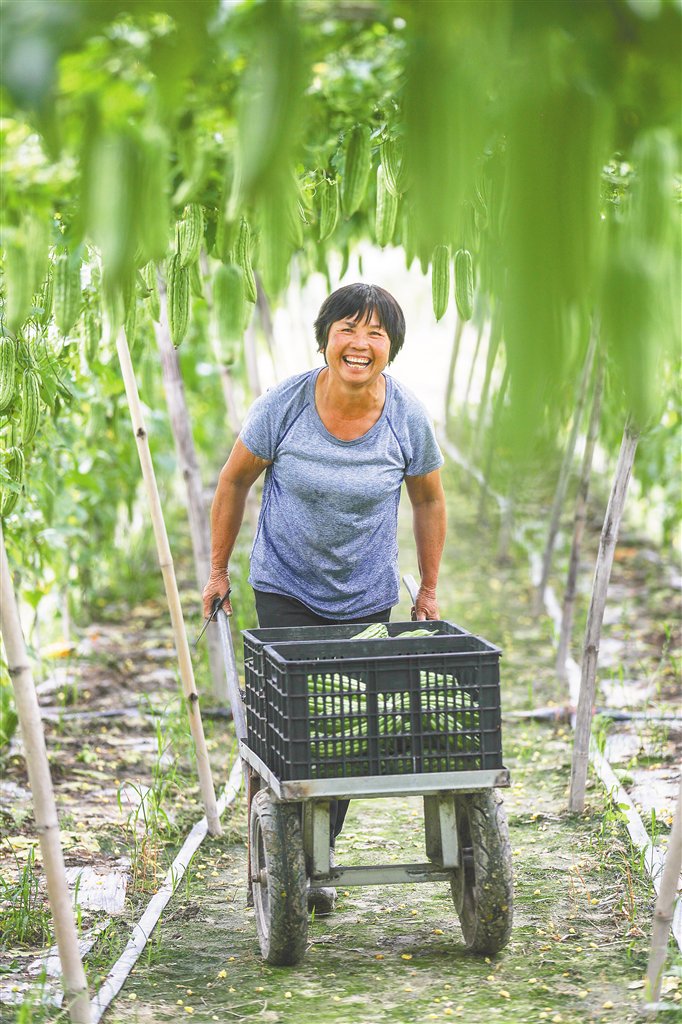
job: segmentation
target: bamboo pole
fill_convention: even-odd
[[[603,784],[610,801],[622,811],[627,829],[635,849],[641,854],[643,866],[651,878],[656,892],[660,891],[660,880],[663,868],[661,849],[653,844],[630,797],[623,788],[608,762],[599,752],[593,740],[590,751],[596,773]],[[438,436],[441,446],[450,459],[480,484],[484,481],[482,475],[446,437]],[[678,945],[682,950],[682,903],[678,903],[674,910],[672,921],[672,933]],[[528,555],[532,566],[536,555],[523,528],[515,527],[514,539]],[[497,503],[502,515],[505,511],[509,500],[490,488],[489,497]],[[559,624],[558,603],[548,601],[548,614],[552,617],[557,630]],[[508,712],[504,717],[532,716],[534,712]],[[570,674],[579,673],[578,665],[569,657]],[[657,720],[659,716],[652,716],[642,713],[642,717],[648,717],[652,720]],[[565,713],[565,709],[552,709],[555,714]],[[546,593],[548,599],[553,594],[549,586]],[[614,711],[606,711],[607,714],[614,715]],[[638,717],[638,713],[632,713],[632,717]],[[677,720],[680,716],[672,716]]]
[[[223,364],[212,309],[213,295],[208,260],[206,253],[202,251],[201,258],[202,273],[204,278],[204,290],[207,304],[209,308],[209,335],[214,356],[219,369],[228,418],[235,441],[241,429],[241,418],[238,408],[234,388],[234,383],[228,367]],[[247,496],[246,513],[252,536],[256,532],[259,514],[259,509],[257,500],[251,488]]]
[[[218,367],[229,426],[234,439],[238,436],[241,428],[241,417],[235,392],[234,382],[229,368],[225,364],[221,354],[212,311],[212,304],[213,296],[209,262],[206,253],[202,251],[200,259],[206,302],[209,309],[208,329],[211,348]]]
[[[39,707],[24,641],[5,548],[2,525],[0,521],[0,623],[22,736],[32,797],[35,820],[40,843],[48,894],[63,977],[64,996],[72,1024],[90,1024],[91,1015],[87,981],[79,951],[77,930],[66,876],[56,807]]]
[[[262,389],[258,364],[257,342],[255,324],[255,317],[253,313],[244,335],[243,345],[248,384],[252,399],[258,398],[262,393]]]
[[[578,491],[575,508],[573,533],[566,585],[563,602],[556,663],[556,670],[559,678],[565,682],[567,678],[567,661],[572,634],[580,553],[587,516],[587,505],[592,464],[599,428],[604,369],[602,359],[598,359],[592,404],[585,448],[582,461]]]
[[[665,963],[669,936],[673,919],[682,866],[682,778],[681,780],[671,833],[669,837],[663,870],[660,880],[660,887],[654,911],[651,948],[646,979],[646,997],[648,1002],[657,1003],[660,993],[662,976]]]
[[[574,397],[574,413],[569,436],[563,456],[550,515],[547,538],[543,554],[540,579],[535,592],[534,612],[536,616],[541,614],[544,604],[544,595],[548,582],[556,540],[559,530],[560,520],[572,467],[573,459],[589,383],[596,345],[596,331],[593,330],[589,343],[585,359]]]
[[[502,564],[510,561],[510,549],[514,531],[514,526],[517,503],[517,480],[513,479],[510,484],[508,500],[500,520],[498,542],[496,555],[498,563]]]
[[[255,276],[257,291],[257,296],[256,305],[259,319],[272,363],[276,379],[279,379],[276,357],[276,349],[273,320],[271,307],[266,293],[263,287],[259,274],[255,271]]]
[[[485,415],[487,408],[493,370],[502,337],[502,312],[498,306],[494,311],[492,320],[486,360],[486,366],[484,379],[477,416],[472,447],[472,458],[475,462],[480,449],[483,433]]]
[[[464,398],[464,405],[467,406],[469,402],[470,395],[476,364],[477,363],[481,346],[484,329],[484,323],[481,323],[478,330],[475,345],[475,347],[471,363]]]
[[[450,413],[454,388],[455,372],[461,345],[461,340],[463,332],[465,321],[458,317],[456,325],[448,371],[445,394],[445,423],[448,424],[450,420]]]
[[[165,284],[159,275],[160,321],[154,323],[155,335],[160,354],[164,387],[171,426],[179,465],[186,491],[188,518],[198,590],[202,591],[210,574],[210,538],[208,509],[205,504],[200,472],[194,443],[177,352],[171,339],[167,315],[167,300]],[[206,636],[214,697],[224,705],[227,700],[227,682],[220,647],[220,638],[214,630],[208,630]]]
[[[492,418],[489,433],[486,457],[484,462],[478,509],[478,519],[486,519],[486,513],[485,504],[489,489],[489,484],[496,437],[499,423],[510,379],[510,370],[507,364],[499,390],[494,400]],[[507,507],[506,512],[511,512],[512,501]]]
[[[201,795],[206,813],[209,832],[214,836],[222,833],[217,811],[215,794],[195,683],[190,653],[174,567],[154,471],[138,390],[128,346],[124,330],[120,329],[117,334],[116,345],[123,378],[145,486],[150,510],[160,566],[169,607],[183,691],[186,700],[190,727],[194,743]]]
[[[613,483],[601,534],[584,642],[580,689],[576,720],[569,800],[569,810],[580,812],[584,809],[586,783],[597,667],[602,623],[606,603],[608,586],[628,486],[633,466],[639,436],[626,423]]]

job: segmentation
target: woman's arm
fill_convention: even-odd
[[[248,493],[252,485],[270,463],[252,454],[238,438],[228,459],[221,472],[211,509],[211,567],[210,576],[203,593],[203,606],[205,618],[211,614],[213,601],[218,597],[222,598],[229,588],[228,561],[234,547],[242,522]],[[222,605],[228,614],[233,613],[229,599]]]
[[[415,614],[417,620],[440,618],[436,594],[439,568],[446,535],[446,503],[439,469],[421,476],[405,476],[405,482],[413,510],[413,526],[421,581],[415,604]]]

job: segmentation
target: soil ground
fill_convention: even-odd
[[[493,961],[467,955],[446,883],[342,890],[334,915],[313,919],[306,961],[297,968],[270,968],[260,958],[252,911],[245,906],[245,810],[242,796],[225,816],[225,836],[204,842],[142,957],[105,1019],[110,1024],[176,1020],[346,1024],[462,1019],[478,1024],[490,1021],[625,1024],[642,1020],[642,979],[647,959],[654,895],[618,813],[598,781],[590,777],[586,812],[576,816],[565,811],[572,736],[567,716],[549,722],[514,717],[514,713],[542,706],[567,707],[569,698],[554,673],[552,625],[547,617],[533,618],[527,553],[514,547],[499,561],[496,528],[478,517],[478,496],[460,471],[451,467],[446,474],[450,526],[440,591],[442,615],[501,645],[505,761],[513,780],[504,796],[511,836],[515,877],[514,931],[508,947]],[[90,627],[76,651],[40,687],[68,862],[131,875],[126,906],[106,927],[87,961],[92,987],[105,975],[199,810],[164,612],[152,601],[133,609],[127,618]],[[680,713],[680,583],[652,545],[626,529],[616,555],[600,665],[600,706]],[[644,822],[664,842],[670,825],[682,740],[679,722],[617,723],[601,717],[595,727],[626,787],[641,806]],[[338,845],[337,862],[349,864],[420,860],[424,857],[421,800],[354,801]],[[5,897],[25,866],[33,835],[24,764],[17,743],[4,760],[2,874]],[[8,1001],[23,998],[41,941],[17,942],[3,939],[3,988]],[[230,727],[218,717],[205,721],[216,779],[225,779],[234,755]],[[659,1019],[678,1020],[682,1006],[682,960],[672,949],[664,985],[669,1008]],[[409,510],[401,509],[401,567],[414,573]],[[584,555],[583,615],[596,545],[594,529]],[[24,1020],[57,1019],[58,1010],[36,1007]],[[80,921],[85,932],[103,915],[83,909]],[[561,593],[564,552],[559,552],[555,582]],[[410,617],[406,599],[394,613],[394,620]],[[117,713],[91,718],[68,717],[81,711]],[[2,1022],[16,1019],[9,1001],[0,1013]],[[537,507],[535,530],[542,539],[543,510]]]

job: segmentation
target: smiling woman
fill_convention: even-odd
[[[401,311],[393,299],[382,289],[357,285],[334,292],[323,306],[315,325],[319,348],[325,355],[326,370],[318,376],[315,395],[317,410],[327,429],[340,440],[353,440],[365,434],[379,418],[385,403],[386,387],[383,371],[402,345],[405,329]],[[384,307],[383,318],[379,303]],[[356,310],[349,314],[348,307]],[[347,293],[339,298],[339,292]]]
[[[393,296],[378,286],[355,284],[338,289],[324,301],[315,323],[315,335],[326,365],[283,381],[254,403],[220,477],[211,512],[212,528],[211,576],[204,591],[204,613],[210,616],[212,603],[229,589],[228,561],[240,529],[248,491],[262,471],[266,473],[258,527],[251,554],[251,575],[260,627],[320,625],[335,623],[388,621],[399,596],[397,520],[401,488],[404,481],[413,507],[414,531],[421,581],[413,613],[417,619],[439,619],[436,590],[446,526],[445,501],[440,476],[442,458],[427,411],[410,391],[384,371],[402,347],[406,328],[402,311]],[[332,839],[339,833],[346,808],[341,801],[331,814]]]

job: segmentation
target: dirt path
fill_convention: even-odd
[[[201,849],[189,887],[165,919],[148,958],[138,968],[108,1019],[113,1024],[152,1020],[177,1021],[184,1015],[203,1021],[252,1020],[348,1024],[459,1019],[482,1024],[491,1017],[508,1023],[550,1020],[557,1022],[602,1021],[624,1024],[642,1019],[638,1009],[639,985],[645,965],[651,898],[648,884],[637,877],[626,838],[618,824],[556,813],[563,802],[568,770],[568,745],[551,728],[531,725],[509,747],[514,784],[505,801],[510,821],[515,873],[515,929],[509,946],[494,962],[469,956],[464,949],[448,886],[444,883],[343,890],[335,915],[313,921],[305,963],[293,969],[267,967],[259,957],[253,914],[245,905],[245,851],[242,845],[213,842]],[[420,799],[353,802],[338,848],[338,862],[352,864],[421,859],[424,855]],[[233,812],[243,820],[243,806]]]
[[[228,812],[226,837],[205,842],[132,976],[104,1020],[108,1022],[250,1020],[347,1024],[463,1019],[473,1024],[549,1021],[627,1024],[640,1020],[641,980],[647,957],[653,894],[617,813],[599,784],[591,779],[587,811],[579,818],[565,813],[570,761],[570,730],[567,722],[540,723],[506,716],[503,729],[505,760],[514,782],[505,795],[515,869],[515,926],[510,944],[493,963],[466,955],[447,884],[352,889],[341,894],[335,915],[313,921],[307,958],[297,969],[270,969],[260,959],[252,911],[245,907],[244,807]],[[138,877],[125,916],[109,929],[109,942],[89,959],[90,979],[101,978],[116,957],[153,884],[153,870],[164,867],[198,809],[182,715],[148,716],[147,692],[158,710],[177,698],[165,627],[158,608],[138,609],[129,634],[113,625],[101,630],[89,659],[71,663],[72,708],[134,707],[126,718],[56,721],[48,726],[48,741],[58,784],[58,797],[72,843],[71,862],[116,867],[130,858],[150,875]],[[440,593],[443,615],[502,645],[503,710],[507,713],[549,704],[564,706],[568,698],[554,676],[551,623],[533,617],[526,555],[518,549],[504,565],[497,564],[495,534],[477,519],[477,499],[457,470],[447,474],[451,526]],[[679,709],[679,593],[659,555],[630,535],[618,551],[603,649],[601,701],[622,707]],[[338,862],[351,864],[423,859],[421,801],[354,801],[339,843]],[[678,770],[681,734],[670,726],[602,723],[605,741],[618,740],[622,780],[656,807],[655,830],[666,835],[671,809],[665,788]],[[124,782],[163,788],[171,841],[139,854],[145,831],[138,827],[135,851],[117,797]],[[216,777],[225,778],[231,739],[223,721],[207,723]],[[21,760],[9,760],[12,806],[28,809]],[[27,955],[12,948],[2,956],[7,977],[21,981]],[[677,956],[667,975],[668,999],[679,1009],[682,960]],[[401,518],[401,568],[412,572],[409,513]],[[30,833],[30,816],[5,826],[13,838]],[[401,604],[393,619],[407,618],[407,603]],[[45,692],[42,703],[54,706],[56,695]],[[585,578],[589,583],[591,552],[586,553]],[[0,868],[12,865],[6,847]],[[15,1019],[9,1007],[2,1021]]]

